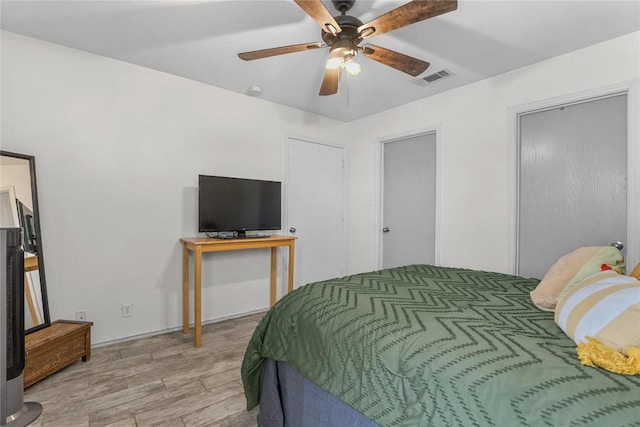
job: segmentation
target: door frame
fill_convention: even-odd
[[[440,148],[441,128],[439,124],[418,129],[395,134],[388,135],[377,138],[378,142],[378,148],[376,151],[375,165],[376,175],[375,180],[374,213],[374,251],[373,256],[375,269],[382,269],[383,253],[383,245],[382,241],[383,237],[382,229],[384,220],[383,216],[384,202],[384,148],[385,144],[399,141],[428,134],[435,134],[436,140],[435,145],[436,157],[435,161],[436,165],[436,172],[435,231],[435,265],[440,265],[440,247],[441,229],[440,225],[441,189],[441,152]]]
[[[518,275],[519,208],[518,204],[520,184],[519,180],[520,170],[520,117],[523,115],[596,100],[613,96],[627,94],[627,233],[625,245],[627,266],[631,268],[640,262],[640,120],[640,80],[637,79],[621,83],[537,101],[509,108],[508,113],[508,160],[507,199],[509,211],[508,215],[507,250],[509,272]]]
[[[342,171],[343,191],[342,220],[341,236],[335,236],[336,242],[336,250],[341,254],[343,275],[347,273],[347,264],[346,255],[347,241],[346,230],[348,229],[347,220],[347,169],[348,165],[347,160],[347,149],[345,145],[336,143],[332,143],[294,134],[287,134],[285,137],[284,162],[284,173],[282,197],[283,226],[282,233],[286,235],[292,235],[289,231],[291,224],[289,224],[288,205],[288,184],[290,177],[289,163],[290,149],[290,139],[294,139],[300,141],[308,143],[326,146],[343,150],[342,155],[343,166]],[[282,256],[281,259],[279,267],[280,271],[285,271],[286,265]],[[294,288],[297,288],[297,284],[294,276]],[[282,283],[284,293],[285,292],[284,285],[284,279]]]

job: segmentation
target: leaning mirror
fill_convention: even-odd
[[[0,227],[18,227],[22,229],[23,242],[25,257],[25,296],[25,333],[29,333],[48,326],[50,322],[47,296],[37,195],[35,167],[35,158],[32,156],[0,151]]]

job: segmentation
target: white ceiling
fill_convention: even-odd
[[[370,38],[369,42],[428,61],[432,65],[421,76],[413,77],[368,59],[358,57],[363,72],[355,78],[343,73],[338,95],[318,97],[327,50],[320,49],[245,62],[237,57],[238,52],[302,43],[321,41],[319,26],[291,0],[223,1],[155,0],[55,1],[2,0],[0,7],[2,29],[188,78],[240,93],[246,93],[251,86],[261,86],[263,99],[345,121],[349,121],[603,41],[640,30],[640,0],[493,1],[477,0],[459,0],[458,10],[411,25],[393,32]],[[407,1],[358,0],[349,14],[365,22],[401,5]],[[443,69],[450,71],[454,76],[426,85],[417,84],[421,78]],[[326,7],[337,15],[330,1],[325,1]]]

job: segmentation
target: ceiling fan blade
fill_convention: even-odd
[[[414,0],[374,19],[364,24],[358,28],[358,32],[364,38],[389,32],[408,25],[436,16],[452,11],[457,9],[457,0]]]
[[[326,69],[323,80],[320,90],[319,95],[324,96],[336,94],[338,90],[338,85],[341,73],[340,67],[335,69]]]
[[[317,42],[311,42],[313,43],[308,43],[285,46],[273,48],[259,50],[239,53],[238,56],[242,59],[247,61],[285,54],[292,53],[314,49],[321,48],[325,46],[324,44]]]
[[[294,0],[296,4],[300,7],[312,18],[317,22],[324,32],[331,33],[335,35],[341,31],[341,28],[331,14],[320,0]]]
[[[362,54],[371,59],[411,75],[412,76],[416,76],[422,73],[429,67],[429,63],[407,55],[388,49],[378,46],[368,44],[363,47]]]

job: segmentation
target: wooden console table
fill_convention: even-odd
[[[195,347],[200,347],[202,326],[201,313],[201,253],[266,248],[271,248],[270,304],[274,305],[276,301],[277,261],[277,247],[289,247],[288,258],[288,291],[293,291],[295,241],[296,237],[277,235],[268,237],[236,239],[192,238],[180,238],[183,245],[183,331],[186,335],[190,330],[189,317],[189,251],[193,252],[195,268],[194,277],[194,341]]]

